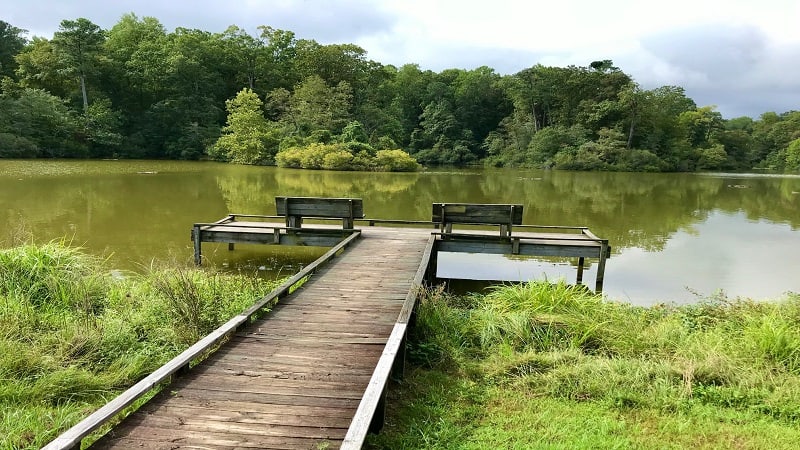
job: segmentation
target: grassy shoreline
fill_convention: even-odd
[[[367,449],[590,448],[793,448],[800,439],[800,295],[788,294],[785,299],[763,302],[716,297],[694,305],[642,307],[606,301],[580,287],[537,282],[497,288],[484,295],[452,296],[435,289],[421,301],[410,341],[407,379],[390,389],[388,424],[381,434],[368,437]],[[144,274],[121,277],[109,275],[101,261],[58,242],[0,250],[0,448],[39,448],[274,287],[273,283],[253,277],[186,268],[153,269]]]
[[[165,363],[228,319],[251,305],[254,300],[272,290],[276,283],[249,276],[224,274],[190,268],[155,268],[141,275],[113,276],[104,269],[103,262],[63,243],[53,242],[43,245],[26,245],[0,250],[0,448],[24,449],[41,447],[124,390]]]
[[[562,284],[532,283],[498,288],[483,296],[454,297],[435,291],[421,302],[410,355],[413,364],[404,381],[390,390],[388,421],[382,433],[368,439],[368,449],[612,448],[795,448],[800,439],[800,296],[792,293],[780,301],[764,302],[718,298],[687,306],[638,307],[605,301],[582,289]]]

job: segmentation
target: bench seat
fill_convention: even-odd
[[[303,218],[342,219],[343,229],[353,229],[355,219],[364,218],[362,198],[337,198],[315,197],[275,197],[277,215],[286,217],[286,226],[290,228],[301,228]]]
[[[510,236],[513,225],[522,225],[523,206],[519,204],[484,204],[462,203],[432,203],[432,221],[440,224],[440,231],[445,234],[452,233],[452,224],[489,225],[500,225],[500,236]]]

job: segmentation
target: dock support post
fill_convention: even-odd
[[[386,406],[388,387],[388,383],[386,383],[380,397],[368,429],[368,433],[376,434],[380,432],[383,427],[385,423],[385,416]]]
[[[438,243],[434,243],[429,262],[426,272],[425,277],[427,282],[432,285],[434,284],[436,280],[438,260]]]
[[[395,357],[392,368],[391,377],[394,381],[401,382],[404,376],[405,361],[406,357],[407,339],[407,332],[403,337],[399,347],[398,353]]]
[[[234,249],[234,244],[235,243],[232,242],[228,243],[228,249],[229,251],[233,251]]]
[[[604,277],[604,272],[606,261],[606,257],[609,248],[607,240],[602,240],[601,244],[598,267],[597,269],[596,282],[595,292],[600,293],[602,292]]]
[[[584,257],[579,257],[578,261],[577,272],[576,283],[577,285],[581,285],[582,283],[584,267],[585,259]]]
[[[196,225],[193,228],[192,236],[194,245],[194,261],[197,266],[201,265],[201,231],[200,226]]]

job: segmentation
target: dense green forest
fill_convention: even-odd
[[[590,170],[668,171],[773,169],[800,171],[800,112],[765,112],[757,119],[746,117],[726,119],[711,106],[698,107],[678,85],[645,90],[609,60],[592,61],[588,66],[550,67],[538,65],[504,76],[485,66],[471,70],[449,69],[436,73],[411,63],[398,67],[369,60],[365,50],[353,44],[324,44],[296,37],[293,32],[261,25],[255,37],[234,25],[221,34],[181,27],[169,33],[157,19],[130,14],[106,31],[85,18],[62,21],[52,38],[26,38],[26,31],[0,20],[0,157],[161,158],[186,159],[213,158],[251,164],[279,164],[292,167],[414,170],[415,163],[401,149],[423,164],[518,166]]]

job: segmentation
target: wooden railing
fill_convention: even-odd
[[[315,261],[287,280],[269,294],[255,303],[249,308],[227,322],[127,390],[46,445],[42,450],[58,450],[79,447],[83,439],[95,430],[113,419],[121,412],[141,397],[163,383],[171,381],[173,375],[188,369],[192,363],[207,356],[219,343],[248,323],[253,315],[289,294],[292,288],[314,272],[323,264],[330,260],[359,237],[360,232],[354,232]]]
[[[412,287],[406,297],[403,306],[355,414],[341,447],[342,450],[357,450],[361,448],[368,432],[372,429],[379,428],[384,422],[386,394],[388,387],[389,378],[394,369],[401,371],[404,364],[406,337],[410,319],[419,296],[420,296],[436,238],[431,236],[422,257],[420,265],[413,280]]]

